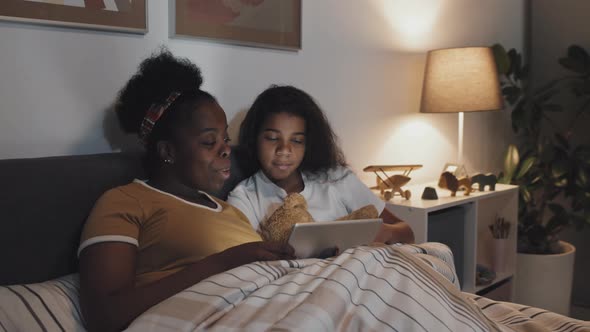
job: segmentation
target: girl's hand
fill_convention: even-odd
[[[228,265],[231,268],[257,261],[268,261],[290,259],[295,259],[294,250],[289,244],[285,243],[285,244],[274,242],[252,242],[232,247],[227,249],[219,254]]]
[[[396,243],[414,243],[414,236],[412,231],[410,227],[404,222],[393,224],[382,224],[381,228],[375,239],[373,240],[374,242],[383,243],[388,245]]]

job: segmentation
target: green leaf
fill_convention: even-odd
[[[510,66],[508,71],[507,74],[508,75],[514,74],[517,70],[520,64],[518,63],[517,62],[518,55],[517,51],[513,48],[507,52],[508,59],[509,57],[509,62]]]
[[[532,156],[527,158],[521,163],[521,164],[518,172],[515,178],[517,180],[521,179],[523,176],[527,174],[527,173],[535,163],[537,159],[536,157]]]
[[[576,176],[575,181],[576,187],[577,185],[581,191],[589,185],[588,180],[588,175],[585,169],[583,168],[578,168],[578,169]]]
[[[555,181],[554,185],[559,188],[563,188],[567,187],[568,183],[568,178],[567,180],[566,176]]]
[[[511,58],[511,72],[513,72],[516,79],[517,80],[521,80],[523,76],[522,75],[522,58],[521,54],[515,51],[515,53],[514,51],[515,56]]]
[[[498,73],[500,74],[507,75],[510,68],[510,60],[505,49],[504,48],[501,44],[495,44],[491,47],[493,52],[495,61],[497,66]]]
[[[511,181],[513,178],[513,176],[519,163],[519,157],[518,148],[514,145],[512,144],[508,147],[504,162],[504,171],[505,177]]]
[[[552,204],[548,204],[548,207],[554,215],[556,215],[565,214],[566,212],[565,208],[559,204],[551,203]]]
[[[538,175],[540,176],[535,177],[533,180],[532,179],[530,183],[533,185],[539,183],[539,182],[542,178],[542,176]]]
[[[567,161],[561,158],[556,159],[551,166],[551,174],[554,179],[559,179],[561,178],[568,173],[569,166]]]
[[[503,184],[511,184],[511,179],[508,178],[504,176],[500,176],[502,177],[498,177],[498,183]]]
[[[580,63],[573,59],[569,58],[560,58],[558,61],[563,67],[571,71],[573,71],[577,73],[584,73],[584,69],[581,65]]]
[[[559,215],[555,215],[549,219],[549,220],[545,228],[548,234],[550,235],[554,235],[560,232],[564,228],[569,225],[570,220],[567,214],[561,214]]]
[[[559,63],[565,68],[580,74],[587,74],[590,70],[590,57],[583,47],[576,45],[572,45],[568,48],[567,57],[565,58],[560,58]]]
[[[520,189],[520,193],[522,198],[524,202],[528,204],[531,200],[531,194],[529,190],[526,187],[522,186],[518,189]]]
[[[502,92],[503,96],[505,96],[506,100],[510,105],[514,105],[515,102],[519,99],[522,94],[522,90],[518,87],[514,86],[506,86],[502,88]]]

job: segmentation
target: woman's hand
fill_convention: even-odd
[[[227,249],[217,255],[223,257],[223,260],[228,263],[228,268],[231,268],[257,261],[268,261],[290,259],[295,259],[294,250],[289,244],[285,243],[285,244],[274,242],[250,242]]]

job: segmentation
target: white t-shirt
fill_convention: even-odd
[[[331,221],[347,215],[353,211],[369,204],[374,205],[380,214],[383,210],[386,204],[379,198],[350,170],[344,167],[339,167],[328,171],[326,175],[319,177],[302,173],[304,188],[300,194],[306,199],[309,212],[316,221]],[[259,224],[268,218],[282,203],[287,194],[285,190],[279,187],[266,177],[262,171],[258,171],[257,173],[239,183],[229,195],[227,201],[246,215],[255,230],[259,231]]]

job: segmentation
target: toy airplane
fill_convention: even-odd
[[[411,192],[408,190],[403,191],[402,186],[408,183],[410,180],[409,174],[414,170],[422,167],[422,165],[372,165],[364,168],[363,171],[368,172],[373,172],[376,176],[377,185],[370,189],[379,189],[382,195],[386,200],[390,200],[396,193],[407,200],[411,197]],[[390,176],[386,173],[395,171],[400,171],[403,173]]]

